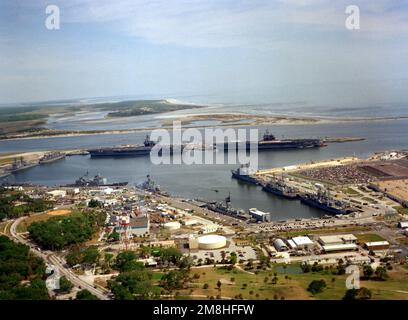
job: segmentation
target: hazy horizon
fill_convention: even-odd
[[[229,103],[288,103],[300,101],[313,105],[354,107],[392,104],[405,105],[408,101],[407,85],[408,47],[408,5],[403,1],[380,0],[375,2],[366,0],[346,1],[314,0],[228,1],[160,1],[77,1],[53,1],[60,9],[60,30],[48,30],[45,26],[47,1],[2,0],[0,4],[0,105],[46,101],[81,99],[90,99],[94,97],[132,97],[177,98],[188,102],[190,97]],[[351,4],[360,6],[361,30],[345,29],[345,8]]]

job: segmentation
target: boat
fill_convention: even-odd
[[[41,164],[45,164],[54,162],[65,158],[66,155],[64,153],[56,152],[52,152],[50,153],[46,153],[41,159],[40,157],[39,163]]]
[[[252,175],[253,173],[250,169],[249,164],[245,164],[247,165],[242,165],[238,168],[234,170],[231,170],[232,176],[232,178],[237,179],[237,180],[256,185],[260,184],[259,183],[259,181]]]
[[[128,182],[108,183],[107,183],[106,179],[98,174],[99,175],[96,175],[92,178],[90,178],[88,172],[86,174],[78,178],[75,182],[76,183],[66,185],[65,187],[116,187],[125,186],[129,183]]]
[[[266,183],[262,185],[262,190],[270,193],[290,199],[296,199],[298,196],[298,192],[296,189],[285,184],[285,182],[283,178],[279,179],[280,178],[275,178]]]
[[[251,216],[244,211],[239,209],[234,208],[230,206],[231,198],[230,193],[229,196],[225,198],[224,202],[207,202],[205,206],[208,209],[215,212],[235,218],[246,221],[252,218],[251,217]]]
[[[156,192],[160,192],[160,186],[155,183],[151,178],[150,175],[146,175],[147,179],[142,183],[137,185],[138,188],[146,191],[156,193]]]
[[[146,136],[145,140],[143,145],[129,145],[106,148],[102,148],[90,149],[88,151],[91,157],[121,157],[142,156],[149,155],[156,142],[151,141],[149,136]]]
[[[324,142],[320,139],[287,139],[277,140],[275,136],[269,132],[268,128],[264,134],[262,139],[258,141],[257,145],[258,151],[267,150],[294,149],[300,149],[317,148],[325,146]],[[231,146],[237,150],[244,147],[241,145],[245,145],[246,150],[250,150],[253,143],[249,141],[236,141],[235,143],[225,142],[221,144],[216,145],[217,149],[222,149],[227,152]]]
[[[11,167],[12,168],[7,169],[5,173],[7,176],[7,172],[9,174],[17,173],[17,172],[29,169],[38,165],[38,163],[30,163],[24,160],[23,157],[18,158],[20,159],[15,158]]]
[[[344,201],[332,199],[328,191],[329,190],[324,191],[319,189],[316,194],[312,193],[307,193],[299,195],[301,202],[308,205],[325,211],[335,215],[342,214],[349,214],[357,210],[350,205]]]
[[[324,146],[323,140],[317,139],[291,139],[277,140],[273,134],[270,134],[267,129],[261,140],[257,142],[258,150],[266,150],[297,149],[316,148]],[[149,155],[156,143],[150,140],[149,136],[147,135],[143,145],[128,145],[112,147],[91,149],[87,150],[91,157],[122,157],[145,156]],[[205,145],[193,146],[189,144],[184,144],[177,147],[172,145],[168,146],[162,146],[158,153],[160,156],[166,147],[170,154],[184,150],[183,148],[200,150],[217,149],[228,151],[231,146],[237,151],[243,143],[246,149],[250,150],[252,142],[248,141],[241,142],[237,140],[235,143],[225,142],[220,144],[216,143],[212,145]]]

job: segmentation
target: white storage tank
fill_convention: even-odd
[[[205,235],[207,236],[202,236],[198,238],[198,245],[200,249],[205,249],[203,250],[210,249],[217,249],[225,247],[227,243],[226,237],[218,235]]]
[[[176,230],[180,229],[181,225],[179,222],[173,221],[175,222],[169,222],[164,224],[163,227],[168,230]]]

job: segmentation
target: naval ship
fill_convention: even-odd
[[[88,172],[86,174],[80,177],[76,180],[74,184],[69,184],[64,187],[116,187],[125,186],[129,183],[128,182],[108,183],[106,182],[106,178],[103,177],[98,174],[99,175],[96,175],[92,178],[90,178]]]
[[[149,136],[146,136],[145,140],[143,145],[130,145],[122,146],[107,148],[102,148],[92,149],[88,150],[91,157],[117,157],[122,156],[120,157],[133,156],[142,156],[149,155],[151,151],[155,144],[155,142],[151,141]]]
[[[317,148],[325,146],[324,142],[319,139],[287,139],[277,140],[275,136],[269,132],[268,128],[264,134],[262,139],[258,141],[258,150],[269,150],[292,149],[298,149]],[[238,141],[233,144],[226,142],[216,145],[217,149],[229,150],[230,147],[236,148],[236,150],[241,147],[242,149],[242,144],[245,144],[245,147],[248,151],[251,147],[252,142],[248,141]]]
[[[258,150],[269,150],[292,149],[297,149],[316,148],[326,146],[321,139],[289,139],[277,140],[273,134],[270,134],[267,129],[263,136],[262,140],[258,141]],[[156,143],[150,140],[149,136],[147,135],[143,145],[129,145],[113,147],[90,149],[88,151],[91,157],[115,157],[138,156],[144,156],[149,155]],[[224,143],[211,145],[210,147],[220,150],[228,151],[231,144],[227,142]],[[243,144],[245,144],[245,148],[249,150],[252,142],[248,141],[241,142],[237,141],[231,145],[237,150]],[[177,148],[185,149],[186,145],[182,145],[177,147],[173,146],[168,146],[170,154],[179,150]],[[159,151],[159,155],[161,155],[162,150],[166,148],[164,145]]]
[[[270,181],[262,186],[262,190],[270,193],[290,199],[295,199],[298,197],[298,193],[296,189],[286,185],[283,179],[279,179],[277,178],[275,179]]]
[[[340,200],[334,200],[330,195],[328,191],[320,190],[320,188],[316,194],[308,193],[303,194],[299,195],[301,200],[301,202],[316,208],[321,209],[328,212],[336,215],[339,214],[348,214],[357,210],[345,202]]]
[[[232,176],[232,178],[248,183],[258,185],[259,183],[257,179],[253,176],[254,172],[251,171],[248,163],[244,165],[242,165],[238,168],[234,170],[231,170]]]
[[[230,193],[225,199],[225,203],[223,202],[210,202],[205,205],[206,208],[210,210],[218,213],[236,218],[242,220],[246,221],[250,219],[252,217],[248,214],[244,212],[246,211],[233,208],[230,206],[231,198]]]
[[[52,163],[52,162],[60,160],[65,158],[66,155],[64,153],[56,152],[52,152],[50,153],[46,153],[41,159],[40,157],[39,163],[42,164]]]

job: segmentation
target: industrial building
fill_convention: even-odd
[[[389,242],[387,241],[377,241],[375,242],[367,242],[365,243],[365,247],[369,250],[374,250],[372,251],[379,250],[385,250],[389,248],[390,246]]]
[[[281,252],[283,251],[287,251],[288,249],[288,247],[282,239],[281,239],[278,238],[273,241],[273,244],[277,251]]]
[[[219,228],[219,226],[215,224],[207,224],[203,226],[200,229],[203,234],[212,233],[216,232]]]
[[[141,236],[149,234],[150,224],[148,216],[138,216],[135,218],[127,217],[127,219],[128,223],[127,223],[126,227],[122,225],[119,222],[119,225],[115,227],[115,231],[121,234],[127,229],[129,235],[136,236]]]
[[[250,208],[249,211],[250,215],[257,221],[262,222],[266,222],[270,221],[270,213],[268,212],[264,212],[259,210],[255,208]]]
[[[357,250],[357,245],[354,243],[344,243],[342,244],[336,244],[322,245],[323,249],[326,253],[331,252],[346,251],[350,251]]]
[[[295,244],[297,249],[304,249],[309,248],[315,245],[314,244],[314,243],[309,237],[305,236],[300,236],[292,238],[292,240]]]
[[[352,234],[344,234],[342,235],[336,235],[320,236],[318,242],[323,246],[337,245],[348,244],[352,244],[357,242],[357,238]]]

